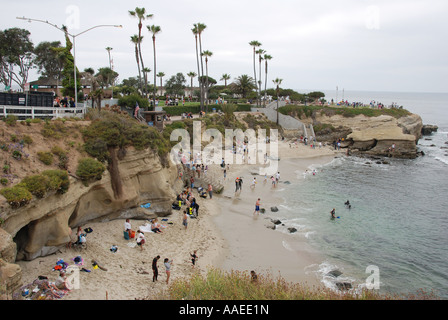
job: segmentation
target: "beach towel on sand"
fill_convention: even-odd
[[[141,231],[145,233],[145,232],[152,233],[154,232],[151,229],[151,224],[148,223],[143,226],[140,226],[139,229]]]

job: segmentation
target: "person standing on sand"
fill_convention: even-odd
[[[184,210],[184,213],[182,223],[184,225],[185,229],[187,229],[188,221],[188,216],[186,210]]]
[[[240,186],[239,183],[239,177],[237,177],[235,181],[235,193],[239,190]]]
[[[154,258],[152,262],[153,278],[153,282],[157,281],[158,274],[158,270],[157,263],[160,258],[159,254],[158,256]]]
[[[143,250],[143,246],[145,242],[145,237],[143,232],[139,230],[138,231],[138,235],[136,241],[138,246],[140,246],[141,250]]]
[[[208,184],[208,188],[207,190],[209,194],[210,199],[212,199],[213,189],[211,184]]]
[[[166,271],[167,277],[166,282],[168,285],[169,281],[170,275],[172,263],[173,263],[173,260],[168,260],[170,259],[166,258],[164,259],[164,263]]]
[[[254,176],[252,183],[251,184],[251,188],[254,189],[255,189],[255,186],[257,182],[255,177]]]
[[[331,218],[333,219],[336,218],[335,215],[335,209],[334,207],[332,211],[331,209],[331,213],[330,211],[331,214]]]
[[[193,254],[190,253],[192,264],[192,268],[196,267],[195,266],[196,261],[198,258],[197,254],[197,250],[194,250]]]
[[[260,210],[260,200],[261,202],[260,198],[258,198],[255,204],[255,209],[253,214],[256,215],[254,214],[259,214]]]

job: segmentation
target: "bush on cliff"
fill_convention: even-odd
[[[67,171],[63,170],[45,170],[47,171],[43,171],[41,175],[46,177],[48,178],[47,183],[47,190],[53,190],[58,192],[56,193],[62,194],[68,191],[70,183]]]
[[[53,154],[50,152],[38,152],[37,155],[39,160],[46,165],[51,165],[53,162]]]
[[[13,208],[17,208],[23,206],[27,204],[31,201],[32,197],[32,194],[26,188],[22,186],[16,185],[16,186],[4,188],[0,190],[0,194],[4,196],[8,202]]]
[[[78,166],[76,173],[76,174],[82,181],[87,182],[91,180],[100,180],[105,170],[105,166],[102,163],[95,159],[91,158],[84,158],[79,161]]]
[[[25,188],[34,195],[39,198],[43,197],[47,191],[47,187],[49,183],[49,180],[47,176],[39,175],[31,175],[33,176],[28,176],[23,179],[22,180],[19,184],[19,185],[24,187]]]

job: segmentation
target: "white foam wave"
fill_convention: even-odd
[[[434,159],[446,164],[448,164],[448,159],[441,158],[439,157],[435,157]]]
[[[283,247],[287,250],[289,251],[293,251],[292,247],[285,241],[283,239],[282,243]]]
[[[305,236],[306,239],[310,239],[317,233],[314,231],[308,231],[310,232],[306,232],[304,236]]]

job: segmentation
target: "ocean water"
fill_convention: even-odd
[[[284,200],[280,208],[279,217],[286,225],[278,231],[287,233],[286,228],[294,226],[325,258],[320,265],[310,266],[310,272],[316,272],[326,286],[335,288],[336,281],[350,281],[356,289],[364,287],[373,267],[377,276],[380,293],[415,293],[420,289],[433,292],[443,299],[448,299],[448,116],[448,94],[358,92],[352,95],[346,92],[344,97],[348,100],[369,103],[372,99],[388,105],[394,102],[421,116],[424,124],[438,124],[438,132],[420,139],[418,146],[426,155],[412,160],[387,159],[387,164],[378,164],[375,160],[353,157],[338,157],[328,164],[312,168],[317,174],[298,172],[288,175],[290,184],[285,184],[278,192]],[[344,273],[337,278],[328,276],[328,272],[337,269]],[[336,219],[330,219],[331,208],[336,208]],[[352,203],[350,209],[343,204],[348,200]]]

